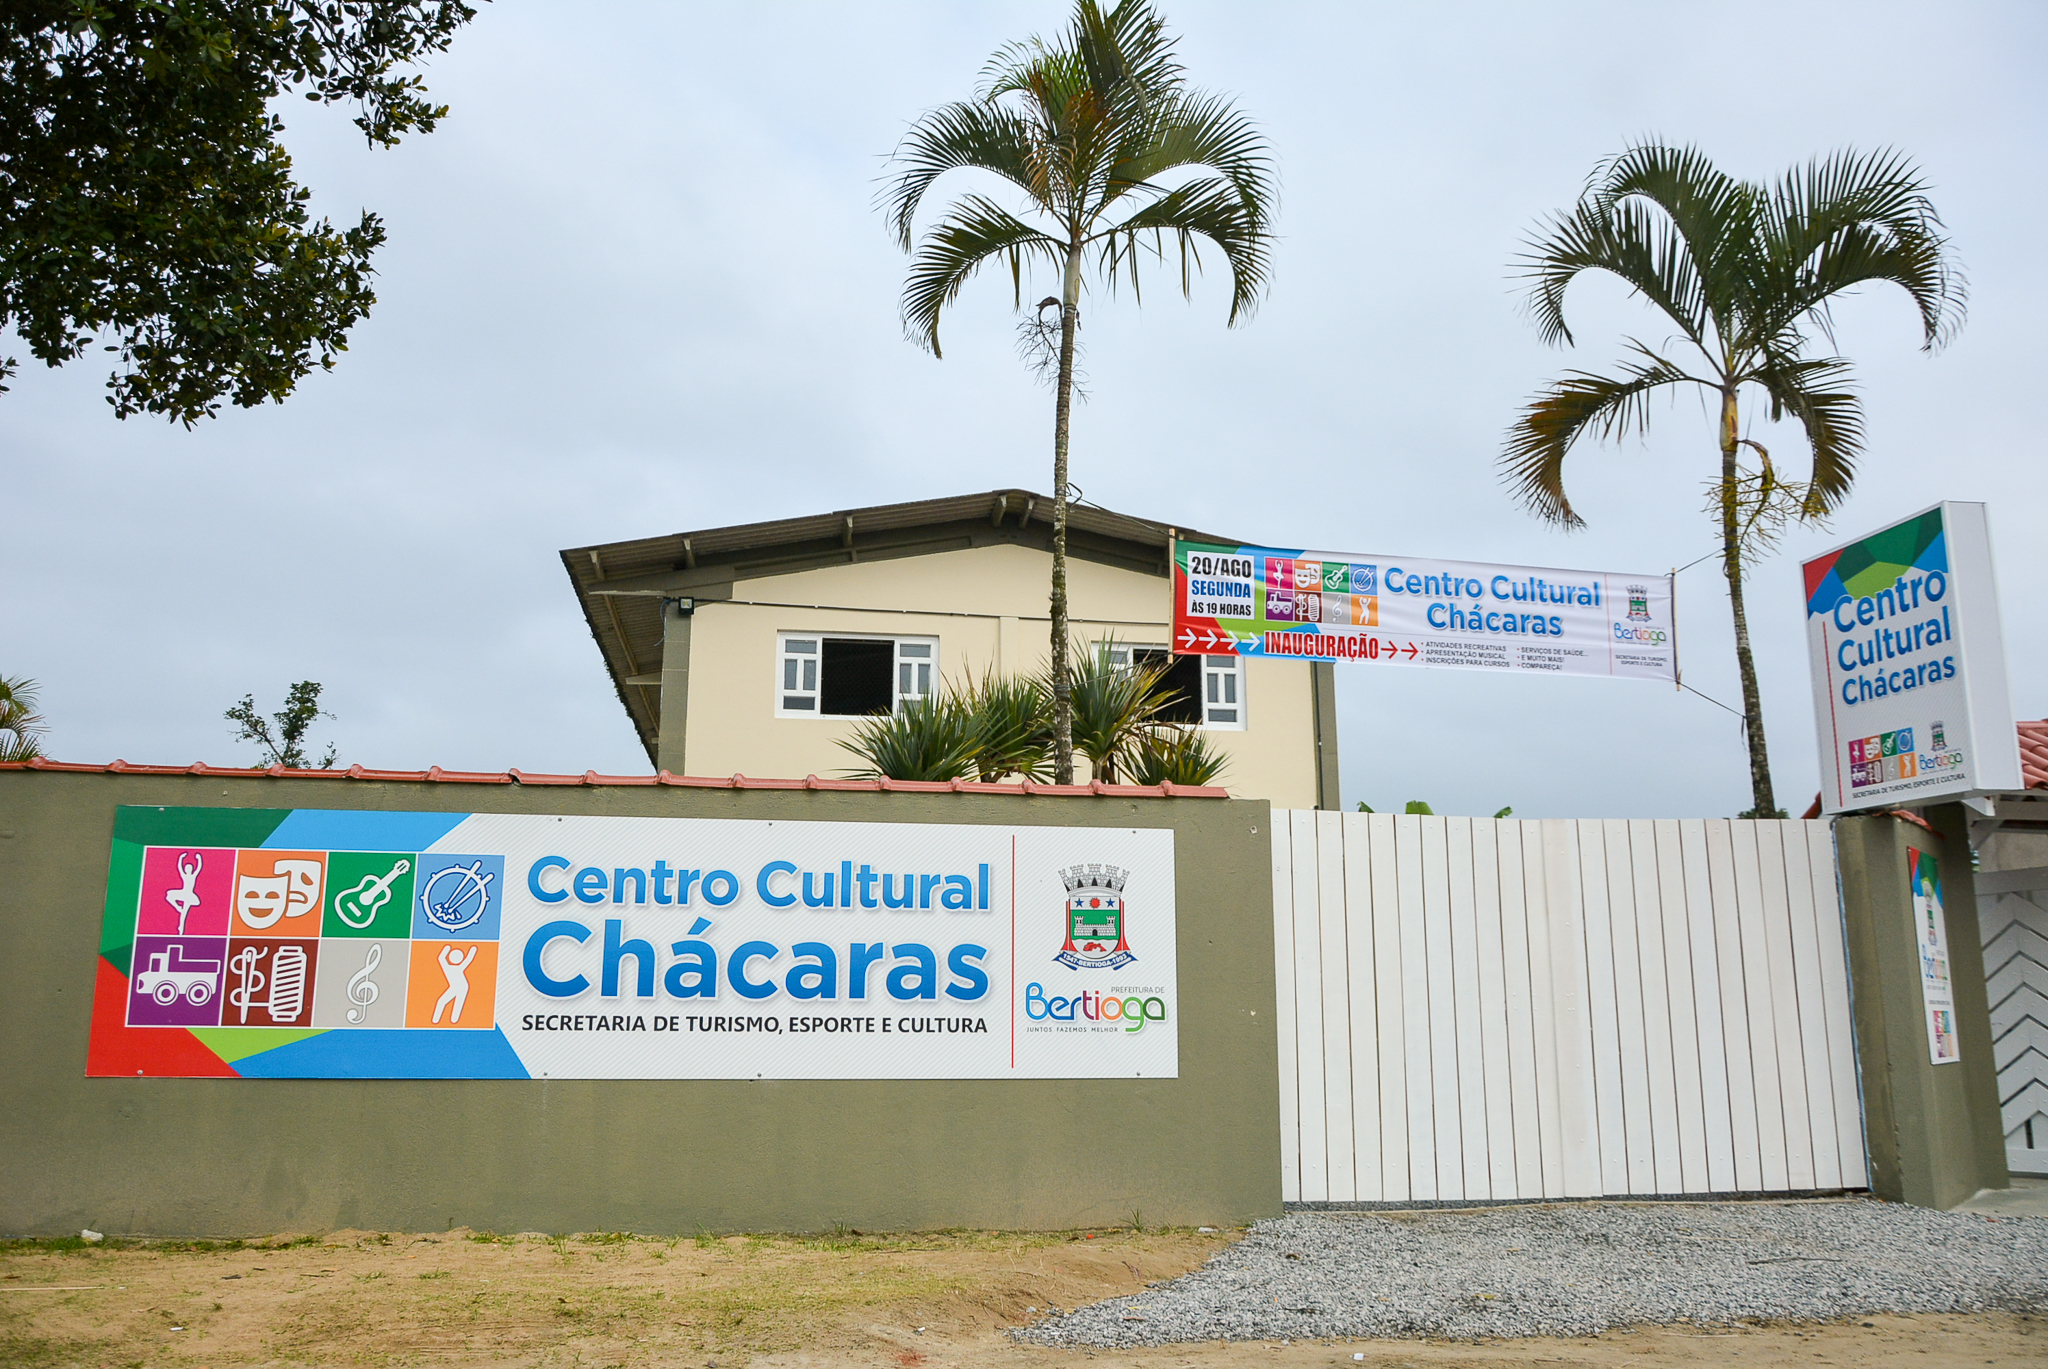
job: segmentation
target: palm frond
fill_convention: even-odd
[[[1275,197],[1271,150],[1254,123],[1223,98],[1193,91],[1163,100],[1153,117],[1134,127],[1108,169],[1103,202],[1105,206],[1135,188],[1156,187],[1155,178],[1172,170],[1191,167],[1207,168],[1231,181],[1251,215],[1261,220],[1269,216]]]
[[[904,169],[883,188],[878,200],[902,249],[912,248],[916,213],[932,183],[949,170],[985,169],[1017,186],[1042,207],[1053,208],[1045,166],[1029,154],[1036,140],[1028,122],[1009,110],[983,102],[955,102],[929,112],[916,122],[897,148],[893,158]]]
[[[1198,729],[1168,725],[1150,729],[1138,735],[1125,751],[1124,765],[1129,782],[1147,786],[1168,783],[1193,787],[1209,785],[1219,777],[1228,765],[1228,757],[1212,747],[1209,736]]]
[[[1869,154],[1844,151],[1787,174],[1769,192],[1761,236],[1773,307],[1758,313],[1757,346],[1783,346],[1784,335],[1809,315],[1831,334],[1828,306],[1833,297],[1866,282],[1889,281],[1906,290],[1923,322],[1923,351],[1941,347],[1961,325],[1966,312],[1967,284],[1952,256],[1941,220],[1926,192],[1926,182],[1902,155],[1888,149]]]
[[[1551,218],[1543,235],[1531,240],[1519,261],[1529,283],[1529,310],[1541,336],[1550,345],[1572,345],[1574,340],[1564,316],[1564,301],[1569,285],[1585,271],[1604,271],[1617,277],[1671,318],[1694,344],[1706,352],[1714,323],[1701,277],[1685,240],[1668,217],[1635,202],[1603,203],[1589,196],[1568,212]]]
[[[1723,173],[1695,146],[1673,147],[1651,139],[1628,147],[1598,170],[1588,198],[1606,207],[1636,201],[1653,206],[1668,220],[1671,231],[1684,248],[1697,279],[1704,309],[1722,320],[1737,307],[1747,260],[1752,248],[1759,196],[1754,188]]]
[[[1584,522],[1572,509],[1564,487],[1563,462],[1575,442],[1589,432],[1602,439],[1647,427],[1649,395],[1668,385],[1705,383],[1640,348],[1646,363],[1624,363],[1620,378],[1575,370],[1532,399],[1509,432],[1499,466],[1515,497],[1538,516],[1558,525],[1575,528]]]
[[[1235,184],[1221,177],[1204,177],[1189,182],[1148,203],[1102,235],[1100,248],[1105,275],[1113,284],[1121,268],[1136,290],[1137,240],[1141,234],[1153,234],[1156,253],[1163,256],[1163,242],[1169,234],[1178,244],[1183,295],[1191,293],[1191,265],[1199,266],[1194,239],[1207,238],[1221,250],[1232,274],[1232,301],[1228,322],[1234,325],[1251,315],[1270,278],[1270,237],[1256,211],[1248,208]]]
[[[1807,359],[1774,354],[1745,378],[1763,387],[1771,399],[1773,419],[1788,413],[1802,422],[1812,455],[1812,474],[1801,515],[1812,519],[1837,507],[1849,492],[1864,445],[1864,428],[1860,400],[1848,386],[1850,367],[1846,359],[1838,357]]]
[[[905,706],[895,712],[862,719],[839,745],[864,760],[866,765],[843,772],[851,778],[938,781],[961,779],[973,769],[976,740],[971,718],[956,700],[935,695]]]
[[[913,258],[902,298],[902,314],[907,336],[942,357],[939,335],[940,315],[975,271],[995,257],[1007,257],[1012,268],[1013,290],[1021,290],[1021,266],[1026,257],[1039,256],[1063,266],[1064,253],[1057,241],[981,195],[969,195],[958,201],[921,241]]]

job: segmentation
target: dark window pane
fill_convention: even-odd
[[[1159,649],[1138,649],[1133,651],[1134,663],[1147,664],[1167,664],[1169,668],[1161,685],[1170,699],[1159,715],[1160,721],[1183,724],[1199,724],[1203,722],[1201,695],[1202,685],[1202,657],[1192,655],[1171,655]]]
[[[853,716],[892,712],[895,645],[890,641],[824,638],[820,690],[821,712],[826,715]]]

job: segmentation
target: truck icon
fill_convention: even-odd
[[[136,975],[136,992],[150,995],[159,1005],[170,1006],[181,994],[194,1006],[204,1006],[213,995],[220,964],[214,961],[184,960],[184,946],[174,943],[148,956],[148,968]]]

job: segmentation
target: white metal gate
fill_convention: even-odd
[[[2016,1174],[2048,1177],[2048,868],[2034,868],[1978,873],[1975,881],[1984,951],[1991,1024],[2009,1167]]]
[[[1826,822],[1703,820],[1497,820],[1274,810],[1273,850],[1285,1200],[1310,1202],[1455,1200],[1865,1188],[1867,1174],[1832,835]]]

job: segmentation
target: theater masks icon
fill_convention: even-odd
[[[286,917],[299,918],[320,907],[323,867],[319,861],[280,859],[273,864],[274,874],[269,876],[238,874],[234,904],[242,923],[255,930],[267,929]]]

